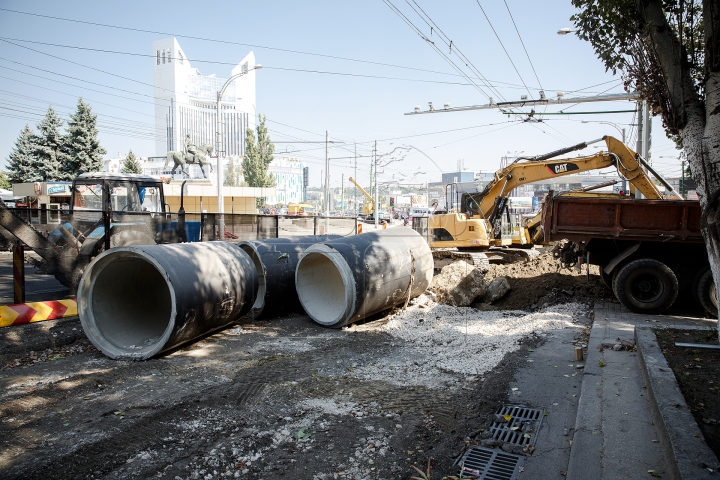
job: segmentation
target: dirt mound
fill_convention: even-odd
[[[583,265],[581,270],[561,268],[559,263],[553,256],[550,248],[545,248],[539,256],[526,262],[498,265],[491,265],[485,274],[485,278],[488,283],[497,277],[504,276],[508,278],[512,290],[502,299],[492,305],[498,309],[537,310],[547,306],[570,302],[589,303],[602,299],[606,300],[614,298],[609,289],[602,283],[597,266],[591,265],[589,276],[587,272],[587,265]]]

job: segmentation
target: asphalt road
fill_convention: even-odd
[[[25,271],[26,301],[30,302],[35,301],[55,300],[59,299],[70,298],[70,293],[68,288],[64,286],[51,275],[45,274],[41,272],[26,261],[25,264]],[[0,305],[5,305],[14,303],[13,283],[13,267],[12,252],[0,252]],[[40,258],[31,252],[26,252],[26,257]]]

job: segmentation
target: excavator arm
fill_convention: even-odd
[[[463,194],[461,202],[463,210],[473,215],[478,215],[492,222],[502,211],[508,196],[512,190],[521,185],[537,181],[615,166],[620,176],[630,182],[634,189],[641,192],[648,199],[662,199],[663,195],[642,168],[644,163],[635,152],[613,137],[607,136],[593,142],[585,142],[572,147],[536,157],[522,157],[495,174],[493,181],[488,184],[482,192],[473,194]],[[609,149],[590,156],[551,160],[551,158],[583,148],[590,144],[604,140]]]

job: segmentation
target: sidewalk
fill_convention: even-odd
[[[664,397],[676,395],[680,392],[672,387],[674,377],[668,368],[663,368],[664,361],[648,328],[715,328],[717,321],[683,317],[635,314],[614,303],[596,304],[594,322],[589,340],[585,367],[566,479],[650,479],[653,470],[662,478],[720,478],[718,474],[701,468],[696,460],[709,450],[692,429],[699,431],[696,424],[685,417],[683,423],[671,419],[683,415],[679,403],[685,404],[681,396],[673,400],[673,412],[663,411]],[[637,351],[612,350],[618,339],[633,342],[636,329],[644,334]],[[667,431],[678,427],[683,441],[679,451],[668,438]],[[660,381],[653,380],[653,375],[662,375],[666,373]],[[668,426],[663,419],[669,417],[674,425]]]

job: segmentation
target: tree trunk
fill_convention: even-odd
[[[663,72],[675,117],[681,117],[685,124],[679,129],[685,151],[695,179],[703,215],[703,234],[708,252],[708,257],[716,287],[716,293],[720,293],[720,223],[720,219],[720,136],[720,71],[718,45],[719,34],[717,21],[720,11],[716,0],[703,0],[704,33],[706,42],[705,59],[707,80],[705,86],[705,102],[699,96],[687,65],[687,59],[673,30],[667,21],[661,0],[636,0],[636,6],[644,32],[651,44]],[[712,205],[708,205],[709,200],[719,199]],[[718,328],[720,334],[720,314]]]

